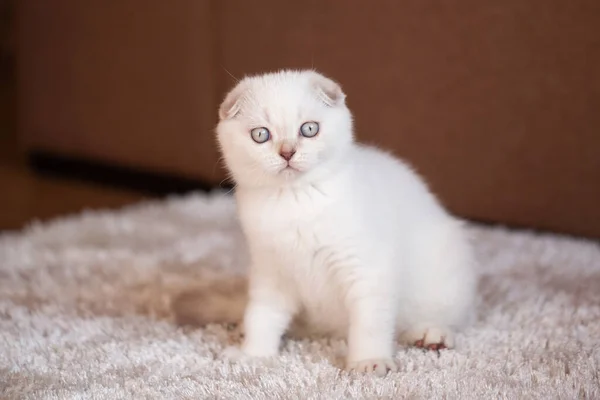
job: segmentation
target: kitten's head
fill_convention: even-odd
[[[341,159],[353,141],[352,117],[345,103],[345,95],[337,83],[313,71],[281,71],[263,75],[243,78],[226,97],[219,109],[220,122],[217,127],[217,138],[227,166],[237,185],[248,187],[288,185],[325,173]]]

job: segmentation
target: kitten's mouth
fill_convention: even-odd
[[[279,171],[280,173],[285,172],[302,172],[297,168],[288,163],[287,165],[286,165]]]

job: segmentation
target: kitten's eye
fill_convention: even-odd
[[[260,128],[255,128],[251,130],[251,136],[253,140],[257,143],[261,144],[264,143],[269,140],[270,136],[270,133],[268,129],[263,127],[258,127]]]
[[[301,135],[305,137],[310,138],[316,136],[319,131],[319,124],[316,122],[306,122],[301,125],[300,130]]]

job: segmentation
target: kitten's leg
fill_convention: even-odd
[[[409,345],[432,350],[439,350],[445,348],[453,348],[455,344],[454,330],[459,329],[470,321],[472,314],[476,283],[472,250],[460,224],[453,223],[430,230],[427,236],[427,241],[420,246],[415,246],[414,261],[403,287],[403,301],[400,312],[402,325],[405,329],[400,336],[402,341]]]
[[[293,302],[288,293],[281,289],[276,288],[274,284],[260,284],[251,289],[249,302],[244,317],[244,332],[245,338],[242,346],[242,350],[245,355],[256,357],[267,357],[277,355],[281,339],[291,320],[295,309]]]
[[[246,311],[244,321],[244,332],[245,338],[242,346],[242,350],[246,355],[256,357],[267,357],[276,355],[278,352],[281,338],[291,319],[291,314],[285,310],[281,309],[275,305],[266,303],[262,301],[251,301]]]
[[[391,299],[379,294],[372,294],[359,296],[349,303],[350,321],[348,336],[348,352],[346,369],[361,372],[375,373],[381,377],[389,371],[397,371],[397,366],[392,359],[396,320],[394,310]]]

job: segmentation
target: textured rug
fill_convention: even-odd
[[[189,196],[139,205],[114,212],[91,212],[28,227],[25,231],[0,235],[0,398],[5,399],[333,399],[364,398],[457,399],[600,399],[600,248],[598,243],[553,235],[511,231],[500,228],[471,227],[481,265],[481,307],[477,323],[457,338],[458,349],[437,353],[399,347],[395,356],[400,370],[383,378],[358,375],[339,371],[346,349],[344,341],[325,340],[285,341],[281,357],[263,362],[234,362],[223,357],[223,348],[238,343],[239,337],[226,327],[216,325],[203,329],[176,326],[171,319],[170,300],[183,289],[201,281],[208,274],[243,274],[247,256],[235,217],[235,206],[231,198],[223,194]]]

